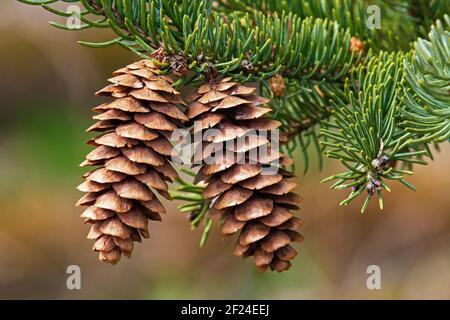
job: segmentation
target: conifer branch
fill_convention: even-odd
[[[389,54],[385,53],[371,59],[366,66],[360,66],[352,76],[352,88],[360,88],[355,92],[349,91],[350,85],[346,85],[346,93],[350,100],[349,104],[340,100],[334,101],[333,116],[330,122],[325,122],[321,134],[329,140],[320,142],[327,147],[325,153],[328,157],[338,159],[349,170],[327,178],[322,182],[335,181],[331,188],[340,190],[348,188],[352,190],[349,196],[340,205],[346,205],[360,194],[366,193],[366,199],[361,211],[365,211],[372,196],[378,195],[380,209],[383,209],[382,190],[390,191],[387,180],[399,181],[409,187],[414,189],[405,179],[405,175],[411,175],[411,171],[396,168],[395,163],[398,161],[416,163],[425,163],[416,157],[425,154],[427,150],[419,150],[412,152],[405,152],[405,148],[411,144],[413,135],[400,129],[397,124],[401,102],[401,93],[399,88],[404,81],[401,63],[403,56],[399,54]]]
[[[314,17],[338,22],[341,27],[345,29],[349,29],[352,35],[364,41],[367,47],[377,50],[385,50],[389,51],[398,50],[408,50],[411,44],[417,37],[414,30],[416,26],[406,12],[394,11],[390,6],[382,5],[381,1],[349,0],[333,0],[329,1],[313,0],[291,0],[287,1],[271,0],[219,0],[218,9],[228,12],[240,11],[243,12],[252,12],[256,10],[263,12],[267,14],[286,12],[291,12],[301,17]],[[380,28],[369,28],[368,23],[373,12],[367,8],[373,5],[377,6],[381,9],[380,24]]]
[[[55,2],[78,3],[82,6],[80,28],[109,28],[118,35],[114,39],[100,43],[79,42],[90,47],[103,47],[118,44],[145,58],[158,54],[164,55],[167,65],[179,78],[173,87],[202,85],[210,72],[230,76],[238,83],[257,82],[262,96],[270,98],[274,111],[272,117],[281,122],[288,141],[284,148],[291,154],[298,149],[302,150],[305,172],[309,165],[309,146],[313,146],[316,153],[339,159],[348,170],[325,179],[334,182],[333,189],[351,189],[350,195],[341,204],[345,205],[365,192],[364,212],[372,196],[378,195],[381,209],[383,207],[382,192],[389,191],[388,180],[398,181],[413,189],[405,177],[411,174],[412,164],[426,164],[425,158],[432,158],[430,145],[446,141],[450,136],[450,97],[449,93],[450,51],[448,7],[445,0],[379,0],[374,2],[382,8],[383,28],[379,30],[368,30],[366,23],[368,2],[356,0],[329,1],[313,0],[300,1],[256,0],[222,0],[214,2],[207,0],[176,0],[172,1],[150,0],[17,0],[24,3],[38,5],[66,19],[71,14],[51,7]],[[191,209],[200,212],[204,202],[199,200]],[[412,45],[419,35],[424,37],[431,27],[428,39],[419,39]],[[281,82],[284,88],[274,87],[274,80]],[[52,23],[55,27],[68,28],[63,24]],[[353,45],[359,41],[356,46],[366,49],[354,50]]]
[[[403,120],[401,124],[407,132],[414,134],[415,138],[414,142],[421,143],[446,141],[450,136],[450,23],[450,17],[446,15],[443,21],[438,20],[432,27],[429,36],[429,40],[419,39],[415,44],[415,52],[407,56],[404,60],[404,66],[407,80],[407,84],[404,89],[405,101],[405,107],[401,109]]]

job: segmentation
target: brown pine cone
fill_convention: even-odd
[[[172,146],[169,140],[171,132],[179,127],[180,123],[188,119],[177,106],[184,103],[178,93],[172,86],[173,80],[162,72],[152,60],[142,60],[114,72],[114,77],[109,80],[112,84],[97,92],[97,95],[113,97],[112,101],[93,108],[98,114],[93,117],[97,122],[89,128],[87,132],[98,131],[103,133],[87,143],[97,147],[88,154],[81,166],[99,166],[83,176],[85,180],[77,189],[87,194],[78,201],[77,206],[88,206],[81,216],[88,223],[92,224],[88,238],[95,240],[93,250],[99,252],[99,259],[115,265],[123,255],[130,257],[135,241],[141,242],[141,237],[149,238],[148,220],[161,220],[161,214],[165,214],[165,209],[153,191],[155,191],[165,198],[169,198],[167,181],[171,182],[178,176],[171,164]]]
[[[272,110],[264,106],[270,101],[255,94],[256,89],[232,82],[230,78],[225,78],[218,82],[203,84],[192,98],[193,102],[189,106],[186,113],[189,119],[194,121],[193,134],[203,133],[203,149],[197,151],[194,156],[202,165],[195,179],[195,183],[202,181],[207,184],[203,194],[204,198],[211,200],[211,215],[219,215],[223,220],[222,233],[225,237],[239,232],[234,252],[236,256],[254,256],[255,266],[263,272],[269,268],[281,272],[290,268],[292,260],[298,252],[290,246],[291,242],[300,242],[303,238],[297,231],[302,225],[302,221],[293,215],[292,210],[298,210],[299,197],[292,191],[297,185],[289,179],[294,175],[278,166],[290,164],[292,160],[280,153],[275,146],[271,135],[267,137],[250,130],[269,130],[273,133],[281,124],[264,116]],[[217,131],[210,136],[206,130],[213,127]],[[264,153],[264,148],[268,148],[268,152]]]

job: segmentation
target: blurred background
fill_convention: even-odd
[[[330,190],[328,185],[320,185],[320,180],[339,169],[337,162],[327,161],[323,172],[313,168],[305,177],[299,172],[299,191],[304,200],[299,216],[306,222],[303,231],[306,240],[297,247],[299,253],[291,270],[282,274],[255,272],[251,261],[244,261],[232,255],[233,241],[222,241],[216,224],[204,249],[197,247],[201,230],[191,232],[186,217],[176,210],[176,203],[166,203],[169,212],[162,222],[153,222],[150,226],[151,238],[138,246],[132,259],[123,259],[116,267],[101,263],[91,249],[92,243],[84,239],[88,229],[79,217],[82,210],[73,206],[81,194],[74,188],[80,183],[83,170],[77,166],[90,149],[85,143],[88,138],[84,131],[92,122],[90,108],[101,102],[93,93],[103,86],[112,71],[138,58],[120,47],[104,49],[90,49],[79,46],[77,40],[109,40],[109,32],[91,31],[69,32],[53,28],[46,22],[58,18],[40,8],[7,0],[0,13],[0,298],[119,299],[379,299],[450,299],[450,205],[449,188],[450,143],[445,143],[428,166],[415,167],[415,176],[409,179],[419,190],[415,193],[399,184],[393,185],[393,193],[385,195],[385,211],[379,212],[375,201],[364,215],[359,214],[362,199],[345,208],[337,206],[347,192]],[[81,269],[82,289],[70,291],[66,287],[66,267],[77,264]],[[368,265],[380,265],[382,290],[368,290],[366,285]]]

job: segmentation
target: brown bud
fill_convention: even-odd
[[[213,64],[209,62],[205,63],[205,75],[209,83],[210,82],[215,82],[217,79],[218,75],[218,71],[215,69]]]
[[[366,190],[368,194],[368,195],[373,196],[376,190],[376,186],[370,181],[366,184]]]
[[[372,165],[376,170],[380,170],[381,171],[389,164],[389,160],[390,160],[386,155],[382,155],[382,156],[376,158],[372,161]]]
[[[276,97],[280,97],[283,96],[286,88],[285,82],[283,78],[280,74],[277,74],[269,79],[269,84],[272,90],[272,91]]]
[[[249,72],[253,71],[254,67],[252,62],[246,59],[242,60],[241,64],[242,68],[243,68]]]
[[[350,50],[355,53],[363,52],[364,50],[364,45],[362,41],[356,37],[351,37],[350,42]]]
[[[181,77],[188,71],[187,62],[186,58],[180,55],[175,55],[171,57],[171,65],[172,71],[175,76]]]
[[[160,62],[165,62],[167,58],[167,55],[164,49],[162,47],[158,49],[151,54],[151,57],[156,60]]]

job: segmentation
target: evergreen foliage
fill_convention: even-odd
[[[288,141],[284,148],[290,153],[300,150],[304,158],[296,162],[303,164],[305,173],[309,166],[311,151],[319,155],[317,159],[322,163],[322,153],[341,162],[346,171],[332,175],[323,181],[333,181],[332,189],[350,189],[349,195],[340,205],[346,205],[359,196],[364,196],[363,213],[372,197],[377,196],[382,210],[384,191],[391,191],[390,181],[399,181],[411,189],[415,189],[405,178],[413,173],[413,164],[426,164],[432,157],[432,145],[447,143],[450,134],[450,0],[383,0],[371,1],[349,0],[217,0],[175,0],[171,1],[155,0],[18,0],[24,3],[38,5],[62,17],[67,17],[72,15],[51,5],[61,2],[80,4],[83,9],[81,13],[82,29],[95,28],[109,28],[117,35],[114,39],[99,43],[79,42],[89,47],[103,47],[118,44],[134,52],[140,57],[147,58],[162,48],[170,60],[169,69],[175,70],[184,64],[189,72],[179,72],[182,76],[173,86],[200,85],[212,70],[241,83],[256,82],[260,89],[260,94],[272,100],[273,117],[281,122]],[[180,209],[191,213],[194,228],[203,220],[208,218],[202,244],[212,223],[205,213],[209,205],[201,198],[202,188],[180,180],[180,190],[171,192],[174,198],[189,201]],[[370,4],[378,5],[381,10],[381,29],[368,29],[366,23],[371,14],[367,9]],[[274,91],[273,78],[279,76],[285,87],[280,94]],[[360,49],[355,49],[351,43],[356,40],[362,41]],[[56,27],[68,29],[64,24],[52,23]]]

